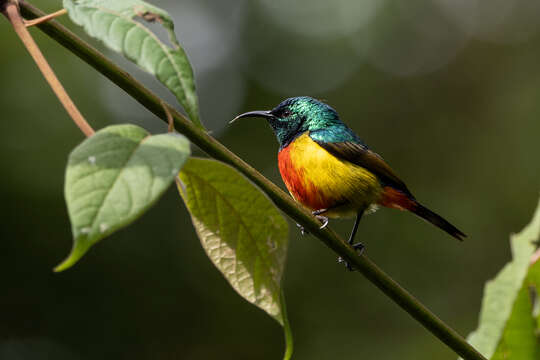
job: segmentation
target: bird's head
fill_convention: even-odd
[[[282,148],[286,146],[299,135],[307,131],[313,131],[327,128],[334,125],[338,125],[342,124],[336,111],[328,105],[308,96],[297,97],[289,98],[285,100],[272,110],[258,111],[252,111],[237,116],[233,121],[240,118],[251,117],[261,117],[266,119],[272,128]]]

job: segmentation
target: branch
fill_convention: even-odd
[[[37,45],[28,31],[19,11],[16,0],[9,0],[4,4],[2,4],[3,9],[0,9],[12,25],[16,33],[32,57],[53,91],[60,101],[69,115],[84,134],[88,137],[94,134],[94,131],[81,114],[71,99],[58,79]],[[57,14],[52,15],[57,16]]]
[[[212,137],[188,120],[184,116],[167,104],[124,71],[88,44],[55,21],[51,21],[37,25],[41,30],[107,77],[162,120],[167,121],[167,115],[163,106],[167,107],[174,120],[176,129],[187,137],[210,156],[231,165],[259,187],[262,191],[266,193],[280,209],[297,222],[301,224],[336,253],[351,264],[376,286],[438,338],[466,360],[487,360],[454,330],[447,325],[403,288],[386,274],[365,255],[360,256],[342,239],[335,232],[328,228],[320,229],[320,223],[309,213],[278,187]],[[25,2],[20,0],[21,9],[26,17],[33,18],[43,16],[42,12]]]

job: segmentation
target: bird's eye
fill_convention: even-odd
[[[284,110],[281,115],[283,117],[288,117],[290,114],[291,116],[291,114],[290,110]]]

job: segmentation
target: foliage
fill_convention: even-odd
[[[284,327],[287,345],[286,353],[290,355],[292,351],[292,342],[281,287],[281,281],[285,264],[288,242],[288,225],[283,217],[271,201],[234,169],[215,160],[195,158],[191,158],[179,173],[178,189],[191,215],[194,227],[209,258],[225,277],[231,285],[242,297],[264,310]]]
[[[140,0],[64,0],[64,6],[68,11],[70,18],[76,23],[82,26],[88,34],[102,41],[113,50],[122,54],[128,59],[155,76],[162,83],[175,95],[188,114],[192,121],[202,127],[199,116],[198,102],[192,68],[186,55],[179,43],[174,32],[174,24],[167,12]],[[157,22],[164,26],[168,33],[172,48],[160,41],[152,31],[136,20],[137,16],[148,22]]]
[[[241,296],[264,310],[285,328],[287,348],[285,358],[290,358],[292,351],[292,341],[280,284],[284,268],[287,249],[288,225],[273,203],[257,188],[232,168],[211,160],[191,159],[180,176],[186,188],[181,194],[191,214],[196,231],[209,257]],[[66,177],[66,198],[73,229],[74,246],[70,256],[54,270],[61,271],[73,265],[94,244],[114,231],[130,223],[147,210],[171,183],[189,154],[189,144],[183,136],[170,134],[151,136],[142,129],[132,125],[123,125],[103,129],[85,141],[70,156]],[[139,0],[64,0],[64,4],[72,20],[83,27],[87,32],[155,76],[174,93],[194,123],[202,128],[198,113],[198,104],[192,69],[185,53],[175,37],[172,19],[165,11]],[[134,18],[161,23],[168,32],[173,49],[164,44],[146,27]]]
[[[190,153],[189,142],[184,136],[177,134],[164,134],[152,136],[145,130],[135,125],[119,125],[106,127],[84,141],[71,152],[68,161],[65,184],[65,195],[72,227],[74,245],[70,256],[54,270],[59,271],[67,269],[83,256],[90,247],[115,231],[131,223],[145,212],[163,193],[171,183]]]
[[[478,329],[469,335],[468,341],[480,351],[485,357],[493,360],[514,359],[519,360],[538,359],[540,355],[540,344],[538,340],[538,310],[533,314],[534,302],[539,300],[536,295],[540,290],[540,262],[531,263],[531,258],[535,251],[540,234],[540,203],[530,224],[518,234],[512,235],[510,240],[513,256],[513,260],[504,267],[495,278],[486,284],[480,317],[480,323]]]
[[[208,256],[239,294],[265,311],[283,325],[283,315],[280,303],[280,284],[284,269],[287,249],[288,226],[285,220],[269,199],[254,187],[234,169],[215,160],[191,158],[180,173],[179,191],[190,212],[195,229]]]

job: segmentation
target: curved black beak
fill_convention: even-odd
[[[237,116],[232,120],[229,122],[230,124],[237,120],[237,119],[249,117],[256,117],[270,119],[276,118],[275,117],[271,112],[270,110],[267,111],[255,111],[247,112]]]

